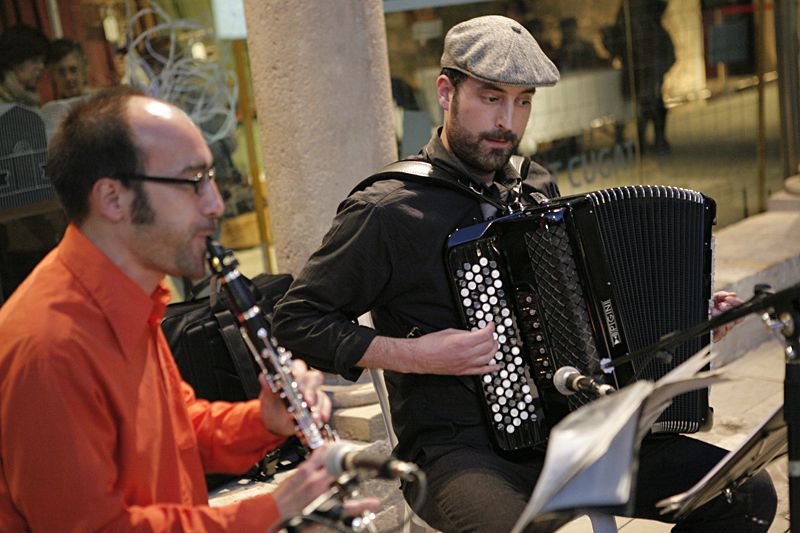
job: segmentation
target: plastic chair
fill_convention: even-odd
[[[369,369],[369,373],[374,387],[376,391],[381,410],[382,416],[384,422],[391,447],[394,448],[398,442],[396,435],[393,430],[389,405],[388,395],[382,370],[378,369]],[[407,502],[404,502],[403,514],[402,518],[405,524],[403,529],[404,533],[423,533],[438,532],[432,528],[422,519],[412,511]],[[411,515],[410,520],[406,521],[410,513]]]
[[[369,373],[376,392],[381,410],[382,417],[390,444],[393,449],[397,446],[398,440],[392,425],[388,394],[382,369],[369,369]],[[403,530],[404,533],[439,533],[413,512],[405,500],[403,506],[402,519],[405,524]],[[367,313],[358,318],[358,323],[371,328],[374,327],[372,321],[370,314]]]

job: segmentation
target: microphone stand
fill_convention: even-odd
[[[299,514],[284,521],[282,531],[289,533],[298,533],[310,525],[315,524],[322,524],[333,530],[344,533],[373,533],[375,529],[373,521],[375,517],[371,512],[357,516],[347,517],[343,515],[344,508],[343,503],[345,499],[358,496],[358,486],[360,479],[358,475],[350,472],[341,475],[329,489],[306,506]]]
[[[769,329],[780,338],[783,344],[786,357],[784,388],[784,417],[786,424],[788,444],[788,468],[789,490],[790,528],[793,533],[800,533],[800,283],[774,293],[770,292],[768,285],[756,285],[753,297],[743,304],[718,315],[704,322],[682,331],[671,332],[652,345],[611,361],[607,360],[600,364],[604,371],[610,371],[616,365],[634,361],[641,362],[644,366],[656,358],[671,357],[670,350],[691,339],[753,313],[759,313]]]
[[[790,530],[795,533],[800,532],[800,293],[795,285],[794,297],[783,300],[771,310],[762,314],[763,319],[776,335],[783,337],[786,357],[786,366],[784,384],[784,417],[787,427]]]

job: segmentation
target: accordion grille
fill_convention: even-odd
[[[602,191],[589,195],[595,208],[616,299],[630,350],[635,351],[651,345],[668,332],[685,329],[707,319],[708,301],[697,295],[703,295],[704,275],[704,198],[700,193],[669,187],[627,187]],[[699,429],[699,412],[707,408],[707,391],[694,391],[677,397],[652,428],[654,432],[693,432]],[[709,340],[697,338],[678,347],[673,353],[673,359],[669,362],[654,360],[641,367],[633,363],[633,370],[639,378],[657,380],[700,349]]]
[[[525,232],[525,242],[534,276],[538,283],[538,293],[540,300],[540,307],[547,329],[550,352],[556,367],[569,366],[593,372],[599,360],[597,347],[594,340],[583,290],[567,233],[563,224],[550,224],[539,227],[535,232]],[[577,393],[567,398],[571,410],[591,400],[585,393]]]

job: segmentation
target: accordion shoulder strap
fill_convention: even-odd
[[[378,181],[393,179],[440,186],[454,190],[482,202],[490,204],[500,211],[505,210],[506,206],[499,202],[484,195],[482,191],[474,184],[468,180],[460,180],[442,174],[429,162],[422,160],[401,160],[388,165],[378,172],[360,182],[348,195],[349,196],[368,187]],[[525,163],[514,161],[516,159],[525,160],[521,157],[512,156],[512,163],[519,171]]]

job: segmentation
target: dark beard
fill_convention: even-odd
[[[146,225],[153,224],[155,220],[155,214],[150,204],[149,199],[141,184],[136,184],[132,187],[134,190],[134,197],[131,208],[131,222],[135,225]]]
[[[450,127],[447,132],[447,137],[450,149],[461,161],[478,170],[488,172],[494,172],[503,168],[519,144],[519,138],[512,131],[493,131],[474,134],[461,127],[458,117],[458,110],[454,99],[451,111],[451,120]],[[481,149],[481,140],[506,140],[512,143],[506,148]]]

